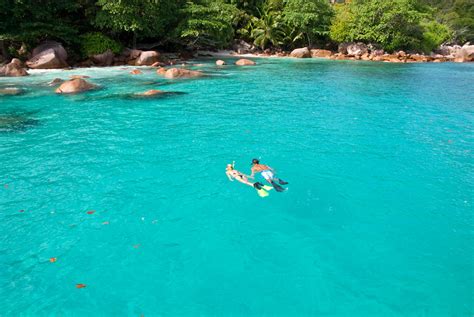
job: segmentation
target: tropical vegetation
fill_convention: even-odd
[[[230,47],[235,39],[244,40],[263,50],[270,48],[290,49],[303,46],[334,46],[341,42],[358,41],[377,45],[389,51],[402,49],[428,52],[443,43],[463,43],[474,40],[474,0],[353,0],[349,1],[321,0],[0,0],[0,53],[4,56],[20,56],[39,43],[47,39],[60,41],[79,57],[109,49],[116,51],[123,47],[145,46],[149,48],[173,50],[213,49]]]

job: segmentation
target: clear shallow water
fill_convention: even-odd
[[[473,65],[445,64],[413,64],[405,65],[317,60],[261,60],[257,67],[241,68],[230,66],[218,69],[210,62],[198,67],[212,76],[197,80],[164,80],[146,67],[143,75],[133,76],[121,68],[39,72],[22,79],[0,78],[0,86],[13,83],[26,89],[24,96],[0,97],[0,117],[16,118],[0,132],[0,315],[9,315],[230,316],[471,316],[474,312],[474,237],[473,214],[474,180],[474,151]],[[225,179],[225,164],[235,159],[237,168],[248,173],[252,157],[259,157],[290,182],[289,190],[282,194],[272,191],[268,198],[259,198],[252,188]],[[86,74],[104,89],[80,95],[58,97],[46,83],[56,77],[66,78],[74,74]],[[127,94],[155,89],[186,93],[155,99],[133,99]],[[76,283],[84,283],[88,287],[77,290]]]

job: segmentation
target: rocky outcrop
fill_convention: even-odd
[[[253,61],[248,59],[240,59],[235,62],[235,65],[240,66],[252,66],[257,64]]]
[[[14,58],[10,63],[4,66],[0,67],[0,76],[14,77],[27,76],[28,72],[23,68],[23,63],[18,59]]]
[[[34,48],[32,52],[32,57],[34,57],[40,55],[44,52],[46,51],[53,50],[58,57],[59,58],[64,61],[67,61],[68,56],[67,52],[61,44],[61,43],[54,41],[46,41]]]
[[[314,58],[328,58],[333,54],[330,50],[320,49],[312,49],[311,52],[311,56]]]
[[[169,79],[184,78],[191,78],[202,77],[204,74],[200,71],[189,70],[181,68],[172,68],[167,70],[164,74],[165,77]]]
[[[54,50],[50,49],[43,52],[35,56],[26,62],[27,66],[34,69],[52,69],[63,68],[68,66],[66,62],[62,59],[59,56]]]
[[[92,55],[90,58],[95,65],[100,66],[110,66],[113,64],[114,60],[114,54],[111,50],[107,50],[106,52],[100,54]]]
[[[368,52],[368,48],[366,44],[362,43],[358,42],[360,43],[351,43],[346,46],[347,55],[356,56],[361,56],[366,53]]]
[[[136,61],[135,65],[140,66],[149,66],[155,63],[156,62],[158,62],[160,55],[158,52],[154,51],[142,51]]]
[[[470,62],[474,61],[474,45],[464,45],[456,54],[454,60],[456,62]]]
[[[36,47],[32,52],[32,58],[26,62],[27,66],[34,69],[48,69],[63,68],[68,66],[66,62],[68,56],[66,51],[60,43],[52,41],[47,41]]]
[[[59,86],[55,91],[58,94],[71,94],[78,93],[94,89],[97,87],[83,79],[77,78],[79,79],[73,79],[66,81]]]
[[[217,60],[216,63],[217,66],[221,66],[226,65],[225,61],[221,60]]]
[[[299,58],[311,58],[311,54],[310,50],[306,47],[305,48],[301,48],[295,49],[290,53],[290,57]]]

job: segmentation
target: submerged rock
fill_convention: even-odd
[[[301,48],[295,49],[290,53],[290,57],[299,58],[311,58],[311,54],[310,50],[306,47],[305,48]]]
[[[33,126],[38,124],[38,120],[32,119],[28,115],[22,114],[0,114],[0,133],[17,132],[23,131],[29,127]]]
[[[240,59],[235,62],[235,65],[240,66],[251,66],[256,65],[256,62],[253,61],[248,59]]]
[[[6,87],[4,88],[0,88],[0,96],[11,95],[19,95],[23,93],[24,92],[21,88],[13,87]]]
[[[166,92],[159,90],[151,89],[153,90],[149,90],[143,93],[136,94],[139,96],[152,96],[165,94]]]
[[[163,67],[159,67],[156,72],[157,72],[157,74],[161,75],[165,75],[167,70],[167,69]]]
[[[90,78],[90,76],[84,75],[72,75],[68,77],[71,79],[85,79]]]
[[[136,69],[135,69],[131,71],[130,74],[135,75],[143,74],[142,73],[140,70]]]
[[[61,94],[70,94],[82,92],[94,89],[96,88],[96,85],[94,85],[90,83],[83,79],[77,78],[78,79],[73,79],[66,81],[59,86],[55,91],[56,93]]]
[[[204,74],[200,71],[189,70],[180,68],[170,68],[172,69],[168,69],[165,73],[164,76],[169,79],[184,78],[191,78],[202,77]]]
[[[64,82],[64,80],[59,78],[55,78],[47,84],[50,86],[56,86]]]

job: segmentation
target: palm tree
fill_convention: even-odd
[[[281,17],[275,12],[269,10],[265,10],[260,14],[260,18],[256,18],[252,23],[252,29],[251,36],[254,40],[254,44],[259,47],[263,49],[267,48],[269,43],[273,46],[279,46],[283,44],[283,41],[286,36],[285,30],[283,25],[281,21]]]

